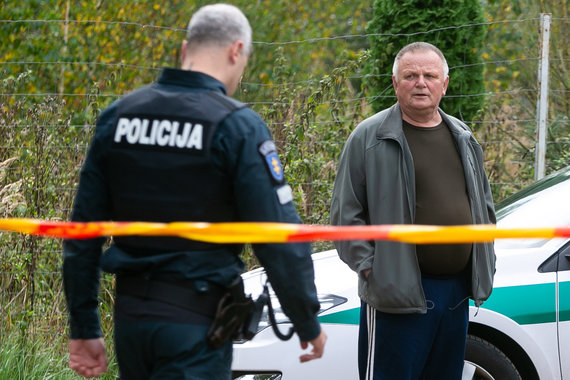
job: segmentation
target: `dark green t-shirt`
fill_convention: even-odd
[[[403,125],[404,133],[413,157],[414,163],[416,186],[416,211],[415,224],[440,225],[458,225],[471,224],[472,220],[463,167],[455,142],[446,124],[442,123],[434,127],[420,127],[414,126],[404,121]],[[417,254],[419,263],[422,273],[436,275],[446,275],[458,273],[465,269],[470,259],[472,244],[417,244]]]

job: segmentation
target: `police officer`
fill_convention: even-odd
[[[163,69],[157,82],[126,95],[101,113],[81,174],[72,214],[72,221],[219,221],[300,222],[293,203],[291,189],[286,183],[276,149],[266,125],[254,111],[229,97],[235,92],[252,50],[251,27],[240,9],[226,4],[204,6],[193,15],[182,48],[182,69]],[[100,271],[116,274],[116,293],[114,316],[114,341],[121,379],[230,379],[233,342],[226,340],[219,349],[207,344],[207,335],[219,301],[240,276],[245,266],[239,257],[243,245],[217,245],[173,237],[131,237],[114,237],[106,252],[102,253],[105,238],[64,241],[63,277],[70,322],[70,367],[83,377],[97,377],[108,369],[98,314],[98,295]],[[300,357],[302,363],[322,356],[326,339],[316,316],[319,306],[316,294],[310,248],[309,244],[258,244],[252,248],[263,266],[284,310],[292,321],[304,349],[311,345],[312,349]]]

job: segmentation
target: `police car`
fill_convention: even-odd
[[[479,308],[470,306],[470,318],[463,379],[496,379],[500,380],[523,379],[570,379],[570,273],[570,239],[566,238],[548,239],[502,239],[496,241],[497,268],[492,296]],[[335,250],[313,254],[317,288],[321,305],[319,318],[328,336],[324,357],[301,365],[298,358],[302,352],[297,337],[285,342],[279,340],[269,326],[266,319],[262,320],[257,335],[250,341],[234,343],[233,378],[241,380],[293,380],[306,379],[357,380],[357,343],[360,303],[357,293],[357,276],[338,257]],[[570,225],[570,166],[539,181],[497,205],[498,226],[503,227],[553,227]],[[247,291],[255,296],[261,292],[266,279],[263,270],[257,269],[243,275]],[[286,331],[290,326],[285,315],[279,312],[278,300],[272,298],[279,329]]]

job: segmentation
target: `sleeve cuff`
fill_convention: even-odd
[[[301,341],[306,342],[310,341],[318,337],[321,331],[321,327],[319,321],[315,315],[315,318],[296,325],[296,330],[299,337]]]
[[[93,339],[102,337],[102,333],[99,324],[89,325],[78,325],[70,322],[70,339]]]

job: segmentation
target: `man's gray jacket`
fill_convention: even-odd
[[[413,224],[415,217],[415,177],[413,159],[402,129],[402,118],[399,104],[395,105],[365,120],[357,126],[348,139],[341,154],[333,193],[331,209],[331,221],[333,225]],[[378,310],[391,313],[426,313],[426,302],[421,283],[421,275],[416,255],[415,245],[388,241],[372,241],[352,240],[335,242],[340,258],[360,275],[358,289],[360,298]],[[493,202],[489,184],[484,171],[482,149],[467,126],[457,119],[439,110],[444,122],[448,125],[454,139],[464,167],[466,184],[474,224],[492,224],[496,222]],[[471,264],[471,296],[477,307],[491,295],[496,260],[492,242],[473,244]],[[372,270],[367,279],[362,274],[367,268]]]

